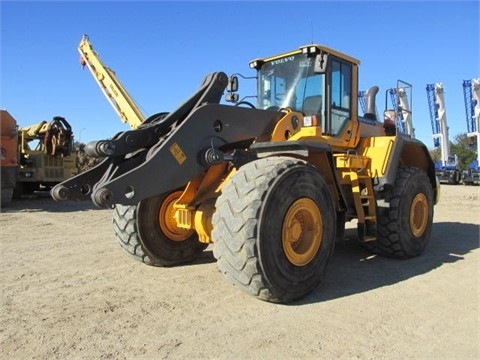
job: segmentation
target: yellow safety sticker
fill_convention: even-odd
[[[177,143],[174,143],[169,149],[172,154],[180,165],[186,160],[186,156],[180,147]]]

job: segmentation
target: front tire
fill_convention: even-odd
[[[410,258],[420,255],[428,244],[433,220],[433,189],[425,172],[415,167],[399,167],[394,186],[383,194],[385,200],[390,206],[377,208],[377,240],[367,243],[368,248],[374,253],[397,258]]]
[[[271,157],[250,162],[238,170],[224,187],[216,203],[216,211],[212,219],[213,225],[212,238],[214,242],[214,252],[219,270],[235,285],[244,291],[266,301],[277,302],[288,302],[303,297],[317,287],[323,277],[334,249],[336,221],[335,208],[328,186],[323,178],[314,167],[301,160],[285,157]]]
[[[138,205],[128,206],[117,204],[113,213],[114,231],[118,241],[124,250],[136,260],[152,266],[170,266],[194,260],[208,245],[198,241],[198,237],[194,230],[189,230],[178,228],[175,221],[173,205],[183,192],[177,191],[171,193],[161,195],[140,201]]]

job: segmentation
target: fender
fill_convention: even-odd
[[[368,156],[372,159],[371,172],[375,178],[374,186],[376,191],[381,192],[387,186],[394,186],[398,167],[401,166],[413,166],[421,169],[425,171],[431,183],[434,193],[435,205],[438,201],[439,191],[439,185],[438,180],[435,175],[435,169],[434,164],[426,147],[422,142],[405,135],[400,134],[396,136],[388,136],[367,138],[362,140],[359,147],[364,156]]]
[[[337,207],[337,211],[342,212],[348,209],[347,203],[335,168],[332,149],[328,144],[321,142],[306,140],[299,140],[297,141],[263,142],[251,144],[250,150],[256,153],[259,158],[263,157],[283,155],[287,155],[298,158],[304,159],[315,166],[324,178],[331,189],[332,194]]]

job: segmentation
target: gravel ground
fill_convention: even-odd
[[[0,322],[0,356],[4,359],[203,359],[429,359],[480,359],[480,353],[480,253],[479,249],[480,187],[442,186],[442,199],[436,207],[431,241],[422,256],[408,260],[396,260],[372,256],[354,242],[338,245],[324,281],[314,292],[300,301],[287,305],[266,303],[244,294],[228,283],[217,269],[210,246],[194,264],[171,268],[154,268],[134,261],[117,245],[113,235],[110,210],[97,209],[87,203],[57,203],[46,197],[18,200],[0,214],[1,246],[0,272],[2,284]]]

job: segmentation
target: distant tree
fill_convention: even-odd
[[[476,151],[476,144],[474,139],[472,142],[472,138],[469,138],[466,133],[460,133],[455,136],[454,140],[451,144],[451,153],[457,155],[459,163],[460,169],[464,170],[469,168],[470,164],[477,156]]]

